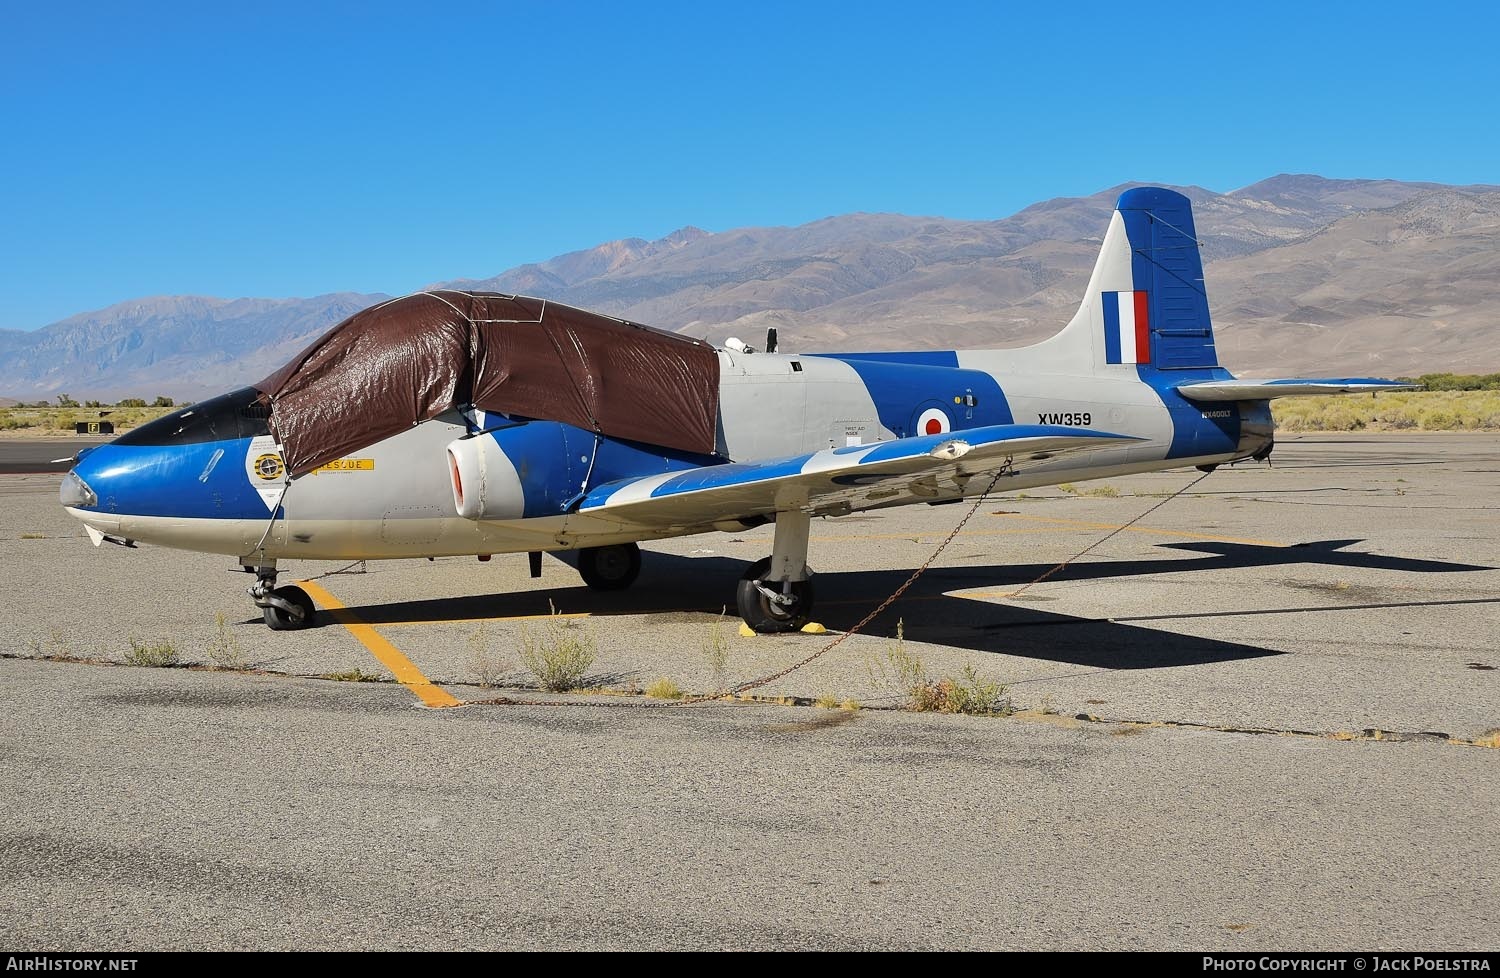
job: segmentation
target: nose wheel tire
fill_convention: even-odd
[[[638,577],[641,566],[640,549],[635,543],[600,547],[583,548],[578,551],[578,569],[586,585],[593,589],[607,591],[622,590],[631,586]]]
[[[770,634],[797,631],[810,620],[814,597],[813,585],[811,579],[791,583],[789,593],[780,581],[763,581],[771,566],[771,558],[767,557],[753,564],[744,574],[737,588],[737,608],[743,620],[757,633]]]
[[[293,610],[289,611],[275,605],[266,605],[263,609],[264,623],[273,630],[294,630],[307,627],[312,623],[316,610],[314,603],[304,590],[295,586],[285,586],[274,590],[271,594],[291,605]]]

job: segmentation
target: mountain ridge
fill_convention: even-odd
[[[225,388],[218,378],[228,373],[243,384],[266,375],[332,325],[388,295],[341,292],[306,298],[273,299],[190,296],[157,296],[132,299],[97,310],[80,313],[25,335],[31,339],[24,347],[0,348],[5,356],[0,372],[0,387],[9,396],[26,398],[64,393],[82,397],[118,397],[146,392],[197,396]],[[31,387],[7,379],[30,370]]]
[[[736,333],[754,345],[774,325],[788,350],[1005,347],[1036,341],[1058,330],[1076,310],[1118,193],[1139,183],[1126,183],[1087,196],[1040,201],[1004,218],[988,221],[861,212],[827,217],[793,227],[746,227],[712,233],[690,225],[654,241],[628,237],[509,269],[487,278],[450,280],[431,286],[527,293],[718,341]],[[1178,188],[1193,200],[1222,361],[1239,375],[1385,371],[1405,374],[1499,364],[1487,331],[1500,317],[1500,267],[1500,188],[1280,174],[1224,194],[1193,186]],[[45,396],[201,395],[259,379],[339,319],[387,295],[342,292],[302,299],[143,297],[70,317],[33,332],[0,330],[0,394],[27,399]]]

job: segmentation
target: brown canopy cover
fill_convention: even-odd
[[[509,295],[441,290],[413,294],[361,311],[334,327],[277,372],[254,386],[273,403],[272,424],[294,477],[456,407],[470,403],[483,410],[561,422],[614,437],[704,454],[714,452],[719,395],[719,359],[708,343],[540,299]]]

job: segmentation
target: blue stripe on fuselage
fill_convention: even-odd
[[[535,421],[494,431],[490,435],[515,468],[522,487],[525,518],[558,515],[585,490],[584,481],[587,477],[589,488],[616,481],[721,464],[726,460],[606,437],[596,438],[592,432],[553,421]]]
[[[947,415],[953,431],[1013,422],[1013,416],[1001,388],[992,375],[982,371],[957,367],[957,354],[950,351],[935,351],[928,353],[872,354],[816,354],[821,357],[844,362],[856,371],[875,404],[880,423],[898,437],[918,435],[914,428],[918,416],[927,408],[939,408]],[[977,402],[971,407],[962,400],[971,393]]]
[[[80,458],[73,471],[97,494],[98,504],[91,511],[123,515],[221,519],[268,519],[270,511],[245,472],[250,439],[233,440],[169,445],[102,445]]]
[[[1168,411],[1173,428],[1173,436],[1166,457],[1170,459],[1199,457],[1232,453],[1237,449],[1241,436],[1240,412],[1236,402],[1218,402],[1197,404],[1186,399],[1175,388],[1176,383],[1229,379],[1229,373],[1222,368],[1202,368],[1194,370],[1176,370],[1167,375],[1148,366],[1141,366],[1138,371],[1141,379],[1155,391]]]
[[[871,465],[895,459],[919,459],[945,443],[960,441],[975,447],[997,443],[1049,437],[1096,438],[1104,442],[1128,437],[1117,433],[1048,425],[1008,425],[982,430],[975,436],[956,436],[950,433],[893,440],[871,445],[849,446],[780,459],[709,466],[693,469],[665,480],[651,489],[648,497],[654,499],[705,490],[730,488],[799,475],[814,457],[853,456],[853,465]],[[627,478],[616,484],[602,484],[587,497],[582,509],[588,511],[604,506],[615,493],[637,482],[638,478]],[[844,471],[828,477],[836,482],[856,476]]]

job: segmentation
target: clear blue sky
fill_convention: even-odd
[[[144,295],[292,296],[344,290],[404,292],[447,277],[479,277],[621,236],[657,237],[688,223],[712,229],[801,222],[858,210],[991,219],[1053,196],[1087,194],[1131,179],[1198,185],[1225,192],[1282,171],[1463,183],[1500,181],[1500,20],[1491,4],[1338,4],[830,3],[347,3],[57,3],[9,3],[0,24],[0,328],[33,328],[77,312]]]

